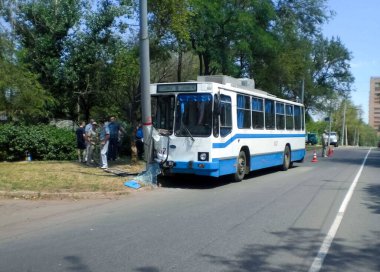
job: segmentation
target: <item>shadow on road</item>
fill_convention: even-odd
[[[183,175],[165,176],[158,176],[158,182],[159,186],[166,188],[194,189],[211,189],[223,186],[234,183],[233,179],[231,175],[219,177],[219,178],[210,177],[193,175],[189,175],[181,174]],[[256,179],[262,176],[271,174],[280,171],[278,167],[274,167],[270,168],[260,170],[253,171],[246,175],[244,180],[251,179]],[[296,165],[292,168],[297,168],[298,166]]]
[[[221,179],[211,177],[192,175],[188,175],[182,174],[184,175],[164,176],[159,176],[157,181],[160,187],[170,188],[189,189],[211,189],[226,185],[230,183],[230,180],[227,178],[219,178]]]
[[[273,235],[280,239],[279,243],[274,245],[257,244],[245,246],[238,254],[229,258],[214,255],[204,254],[199,257],[206,258],[210,262],[219,267],[221,271],[249,271],[272,272],[295,271],[308,271],[318,251],[323,238],[319,231],[312,229],[291,229],[287,232],[272,232]],[[380,259],[376,257],[380,254],[379,232],[376,232],[364,237],[354,245],[347,244],[345,240],[335,239],[323,265],[323,271],[344,271],[348,269],[364,269],[366,271],[380,271]],[[309,258],[309,261],[304,261]]]
[[[365,204],[373,213],[380,214],[380,185],[379,185],[372,184],[365,187],[364,190],[367,194],[367,200]]]
[[[193,257],[198,263],[204,261],[211,263],[213,266],[213,271],[232,271],[249,272],[256,271],[265,272],[308,271],[319,250],[324,237],[319,230],[303,228],[292,228],[285,232],[271,232],[274,239],[279,241],[274,244],[253,244],[242,246],[242,249],[237,254],[228,257],[209,254],[201,254]],[[324,261],[322,268],[323,271],[380,271],[380,259],[377,257],[380,253],[380,244],[379,240],[380,232],[371,232],[366,235],[361,237],[360,241],[349,242],[343,239],[334,239],[333,243]],[[148,266],[149,267],[141,267],[133,270],[139,272],[159,272],[160,268]],[[168,271],[164,269],[161,271]]]
[[[90,272],[92,272],[91,271],[88,266],[83,263],[81,258],[77,256],[66,256],[65,255],[64,260],[70,265],[66,268],[70,271],[71,271]]]

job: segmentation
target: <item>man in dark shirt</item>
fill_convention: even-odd
[[[85,137],[86,137],[85,132],[84,125],[85,127],[85,123],[83,120],[80,124],[80,125],[76,131],[77,147],[78,162],[84,162],[85,160],[85,152],[86,148]]]
[[[117,121],[116,123],[116,117],[112,116],[111,118],[110,116],[110,121],[108,125],[108,126],[110,133],[109,145],[108,154],[108,159],[113,161],[116,160],[118,153],[119,138],[119,134],[122,130],[120,125]]]
[[[137,151],[138,159],[143,160],[144,152],[144,144],[143,139],[144,141],[143,132],[143,128],[141,123],[138,123],[140,124],[136,127],[135,134],[135,144]]]

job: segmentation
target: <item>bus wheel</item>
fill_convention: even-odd
[[[291,166],[291,155],[289,146],[286,146],[284,150],[283,162],[282,169],[284,171],[288,170]]]
[[[237,162],[236,172],[234,176],[234,180],[235,182],[239,182],[244,179],[246,168],[247,163],[246,159],[246,155],[244,151],[240,151]]]

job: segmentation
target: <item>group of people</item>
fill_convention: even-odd
[[[117,122],[115,117],[111,116],[108,122],[100,122],[99,124],[93,119],[86,125],[83,120],[76,131],[78,161],[85,163],[89,166],[93,166],[95,153],[94,152],[98,145],[100,148],[100,167],[103,169],[108,169],[108,160],[115,161],[118,156],[120,139],[125,132],[124,128]],[[134,131],[135,137],[135,142],[138,158],[143,160],[144,149],[143,136],[143,132],[141,124],[139,124]]]
[[[100,166],[103,170],[108,168],[108,160],[116,160],[118,155],[119,144],[121,135],[124,133],[124,130],[116,120],[116,119],[113,115],[108,122],[101,122],[98,124],[93,118],[86,126],[84,121],[81,122],[80,125],[76,131],[77,145],[77,149],[78,161],[85,163],[89,166],[93,165],[95,156],[94,151],[97,145],[100,147]]]

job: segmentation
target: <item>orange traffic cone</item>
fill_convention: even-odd
[[[311,162],[318,162],[317,157],[316,151],[314,151],[313,158]]]
[[[330,147],[329,147],[327,156],[329,157],[333,155],[333,149]]]

